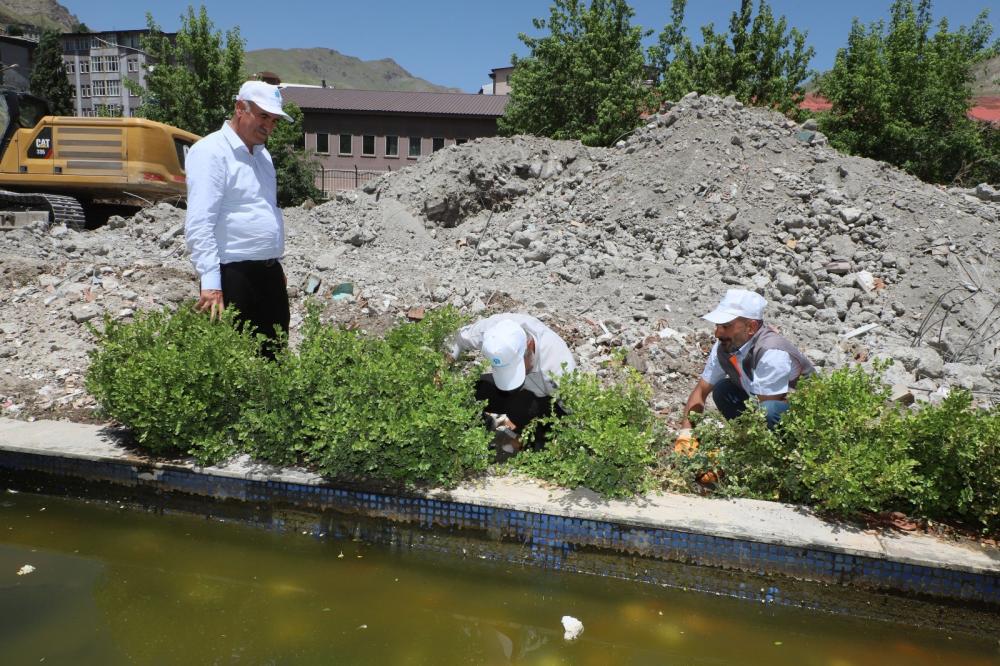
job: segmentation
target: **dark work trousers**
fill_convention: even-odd
[[[485,412],[504,414],[516,425],[516,432],[520,437],[525,426],[533,419],[550,415],[553,399],[549,397],[539,397],[530,391],[523,388],[510,391],[503,391],[496,386],[492,373],[481,374],[476,386],[476,400],[487,400]],[[543,448],[548,436],[548,427],[536,428],[532,448],[536,450]],[[556,414],[562,416],[566,412],[556,403]]]
[[[719,410],[727,420],[736,418],[746,410],[746,402],[750,397],[742,388],[727,377],[714,386],[712,393],[714,402]],[[769,429],[774,429],[781,417],[788,408],[788,401],[774,400],[762,401],[761,405],[765,411]]]
[[[278,349],[274,342],[279,328],[287,333],[290,319],[290,310],[284,273],[281,264],[276,260],[248,260],[221,265],[221,279],[224,302],[227,307],[234,306],[238,311],[238,322],[248,322],[252,330],[267,337],[269,341],[262,346],[262,355],[273,360]]]

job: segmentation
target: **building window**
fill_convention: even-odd
[[[436,152],[444,147],[444,138],[436,137],[432,141],[432,152]]]
[[[66,72],[69,74],[74,74],[75,72],[75,62],[73,61],[67,61],[65,64]]]
[[[138,72],[138,61],[135,59],[128,59],[127,62],[127,72]]]
[[[90,58],[81,58],[80,63],[80,73],[90,73]]]
[[[352,135],[348,134],[339,134],[339,155],[352,155]]]
[[[120,62],[117,56],[105,56],[105,71],[110,72],[119,72]]]
[[[316,138],[316,153],[327,154],[329,153],[329,134],[325,133],[317,133]]]
[[[375,156],[375,135],[363,135],[362,148],[362,156]]]
[[[421,137],[409,137],[409,143],[408,156],[412,158],[420,157],[421,153]]]
[[[139,96],[137,92],[133,89],[129,88],[129,96],[132,97],[137,97]]]
[[[96,73],[105,71],[104,66],[104,56],[92,56],[90,59],[90,67],[91,71]]]
[[[107,80],[107,96],[120,96],[120,84],[119,80]]]
[[[399,137],[394,135],[385,136],[385,155],[388,157],[398,157],[398,141]]]
[[[81,96],[83,98],[91,98],[91,88],[90,84],[83,84],[80,86]]]
[[[457,146],[458,145],[462,145],[466,143],[467,143],[468,139],[466,138],[456,138],[455,142]]]
[[[96,97],[101,96],[107,96],[106,86],[106,82],[102,80],[96,80],[92,82],[92,95]]]

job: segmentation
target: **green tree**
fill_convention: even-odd
[[[75,112],[72,97],[72,89],[62,58],[62,47],[59,32],[47,31],[42,35],[34,55],[35,59],[30,78],[29,88],[32,93],[48,100],[51,112],[55,115],[71,115]]]
[[[756,17],[753,12],[753,0],[742,0],[738,11],[732,13],[728,32],[716,33],[712,23],[702,27],[702,44],[696,47],[686,35],[683,25],[686,0],[672,0],[672,20],[660,33],[657,44],[649,49],[650,62],[660,75],[660,91],[666,99],[676,99],[693,90],[703,94],[733,95],[743,103],[775,107],[783,111],[795,109],[804,96],[803,83],[809,75],[808,64],[814,54],[814,48],[805,46],[807,34],[793,27],[789,29],[784,15],[776,19],[766,0],[759,0]]]
[[[640,112],[648,105],[649,93],[642,81],[646,78],[641,42],[644,35],[641,27],[630,25],[634,12],[624,0],[592,0],[589,5],[578,0],[554,0],[548,19],[532,19],[537,30],[549,29],[549,34],[542,37],[531,37],[523,33],[518,36],[530,50],[530,55],[524,58],[512,57],[511,94],[505,113],[497,125],[501,133],[507,135],[524,133],[561,139],[578,139],[589,145],[608,145],[637,126]]]
[[[845,48],[839,49],[833,69],[820,79],[819,92],[833,103],[831,111],[821,117],[821,127],[836,148],[894,164],[929,182],[947,182],[957,179],[981,178],[996,181],[1000,176],[994,131],[966,117],[972,100],[971,79],[972,64],[996,52],[987,46],[992,32],[986,10],[970,25],[951,32],[947,20],[942,19],[932,34],[931,0],[894,0],[888,24],[880,20],[866,27],[855,19]]]
[[[315,186],[316,166],[304,149],[304,136],[302,124],[303,114],[300,108],[293,103],[285,103],[282,109],[293,118],[293,122],[279,121],[269,139],[267,146],[275,167],[277,179],[277,198],[279,206],[297,206],[307,199],[317,200],[323,195]]]
[[[151,60],[145,66],[145,87],[127,80],[125,85],[144,99],[137,115],[175,126],[202,135],[217,130],[232,112],[235,96],[243,80],[244,43],[236,27],[223,34],[215,30],[204,6],[197,12],[189,5],[186,15],[181,15],[181,27],[173,40],[164,33],[147,12],[148,35],[143,38],[142,45]]]

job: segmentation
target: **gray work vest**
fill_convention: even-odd
[[[742,373],[752,381],[754,370],[765,352],[773,349],[783,351],[789,354],[792,362],[791,375],[788,382],[790,388],[795,388],[799,377],[812,375],[816,371],[811,361],[788,340],[771,327],[765,325],[748,341],[749,349],[742,361]],[[738,370],[729,360],[731,354],[724,351],[720,343],[717,348],[717,360],[729,379],[738,386],[742,387]]]

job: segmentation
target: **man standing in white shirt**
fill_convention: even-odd
[[[495,315],[462,328],[451,342],[448,351],[454,359],[466,351],[481,352],[491,365],[491,372],[481,375],[476,387],[476,400],[487,400],[485,415],[499,415],[499,421],[490,425],[511,431],[519,438],[525,427],[532,419],[548,415],[552,409],[552,398],[561,376],[574,370],[576,366],[569,348],[560,336],[538,319],[527,314],[505,313]],[[544,444],[546,432],[538,431],[534,441],[537,449]],[[518,438],[510,443],[515,451],[521,446]]]
[[[763,324],[763,314],[767,302],[761,295],[750,291],[733,289],[727,291],[720,304],[703,318],[714,324],[716,341],[710,353],[703,373],[685,404],[682,428],[691,429],[689,413],[703,411],[709,393],[725,419],[735,418],[745,411],[747,401],[753,397],[765,411],[769,428],[773,428],[788,408],[787,395],[801,377],[815,373],[815,368],[806,356],[774,329]]]
[[[282,109],[282,100],[279,88],[259,81],[247,81],[240,87],[233,115],[221,128],[198,141],[191,149],[185,162],[188,195],[185,234],[192,261],[200,277],[200,294],[196,309],[209,312],[213,319],[227,306],[234,306],[239,311],[239,318],[273,342],[279,328],[287,332],[290,315],[285,276],[280,261],[284,253],[284,230],[282,213],[276,202],[276,173],[270,156],[264,146],[279,119],[292,120]],[[265,344],[264,354],[273,358],[274,347]]]

